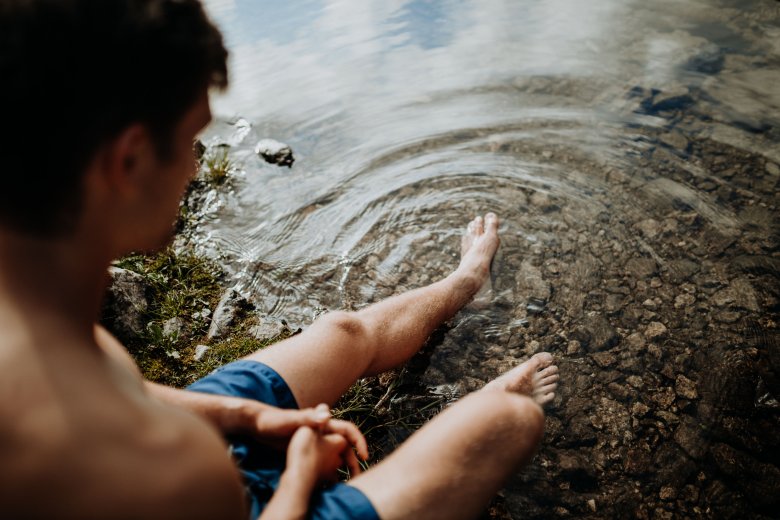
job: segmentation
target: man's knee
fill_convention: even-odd
[[[345,349],[347,354],[362,357],[373,353],[372,344],[372,333],[360,317],[355,313],[344,311],[335,311],[325,314],[316,320],[313,327],[317,329],[319,334],[326,334],[333,338],[337,347]]]
[[[493,416],[490,420],[496,425],[504,426],[500,433],[506,442],[513,445],[537,446],[541,441],[544,431],[545,416],[541,407],[530,397],[512,392],[498,391],[475,392],[474,397],[478,397],[481,401],[478,406]]]

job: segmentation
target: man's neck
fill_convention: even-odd
[[[64,328],[63,332],[91,338],[94,323],[98,317],[107,280],[106,268],[112,257],[98,245],[81,239],[78,235],[53,238],[41,238],[0,229],[0,322],[12,326],[54,326]]]

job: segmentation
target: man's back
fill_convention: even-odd
[[[0,501],[11,518],[34,518],[243,518],[243,498],[238,476],[222,441],[208,425],[184,412],[157,402],[146,395],[139,378],[94,345],[71,345],[60,337],[58,345],[32,344],[22,338],[29,335],[17,330],[16,336],[11,330],[0,343],[0,387],[5,398],[0,402]],[[44,342],[53,339],[35,333]]]

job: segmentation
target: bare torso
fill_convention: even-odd
[[[226,445],[211,427],[195,416],[156,401],[146,393],[140,376],[128,368],[122,357],[96,344],[80,344],[61,335],[31,330],[18,322],[0,338],[0,446],[0,502],[3,506],[2,516],[12,518],[203,518],[245,518],[242,491],[238,474],[228,455]]]

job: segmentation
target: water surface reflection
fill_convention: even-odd
[[[772,516],[780,496],[778,301],[778,184],[780,174],[780,4],[769,0],[752,2],[515,0],[443,1],[212,1],[206,3],[224,30],[231,50],[232,88],[214,106],[219,119],[208,132],[210,144],[230,143],[230,156],[242,166],[231,190],[217,194],[194,241],[203,249],[221,257],[244,289],[254,294],[270,314],[305,325],[321,309],[354,308],[445,275],[457,264],[458,235],[467,219],[490,208],[503,216],[503,246],[495,263],[492,305],[463,312],[436,344],[418,375],[423,384],[471,389],[535,351],[547,348],[558,357],[566,383],[549,416],[546,443],[532,467],[508,486],[501,506],[508,517],[591,516],[595,517]],[[254,142],[266,136],[281,140],[293,147],[298,159],[291,170],[266,164],[253,153]]]

